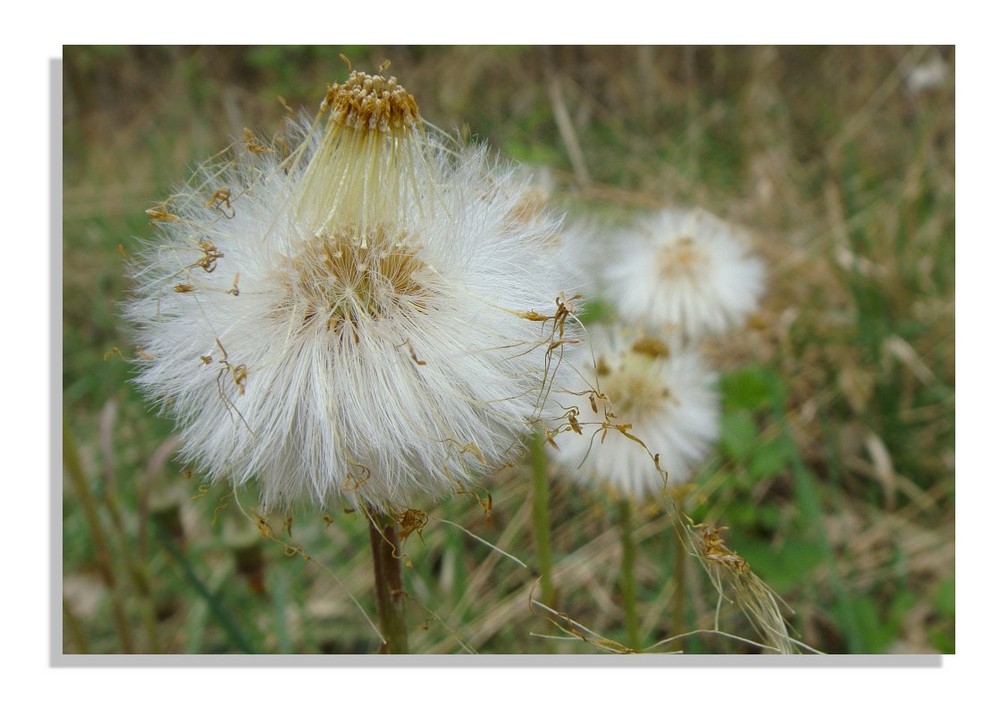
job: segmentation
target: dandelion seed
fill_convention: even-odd
[[[764,288],[764,263],[753,255],[738,230],[703,210],[666,210],[643,218],[635,228],[617,237],[618,260],[609,264],[604,274],[608,293],[625,319],[657,331],[670,329],[686,339],[697,339],[707,335],[723,333],[741,325],[757,307]]]

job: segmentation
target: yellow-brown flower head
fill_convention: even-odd
[[[306,230],[319,236],[342,235],[350,229],[358,245],[367,248],[370,235],[380,232],[396,235],[416,218],[425,214],[428,200],[433,201],[434,180],[427,166],[428,157],[437,151],[437,146],[424,131],[416,100],[395,78],[353,71],[344,83],[330,85],[321,106],[321,112],[330,112],[320,145],[307,166],[297,196],[297,213]]]
[[[418,106],[413,95],[400,85],[395,77],[386,78],[381,75],[370,75],[360,72],[352,72],[348,80],[341,84],[334,84],[329,87],[320,110],[330,110],[331,122],[360,131],[376,131],[387,133],[421,125]]]

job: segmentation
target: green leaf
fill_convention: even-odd
[[[750,412],[746,410],[738,410],[723,414],[721,421],[721,446],[725,453],[736,462],[742,462],[748,460],[756,448],[758,431],[757,426]]]
[[[864,652],[869,653],[880,652],[886,641],[882,634],[881,621],[874,601],[871,597],[863,595],[849,597],[846,603],[852,614],[856,623],[859,635],[862,640]]]
[[[758,574],[774,589],[780,592],[800,584],[804,578],[824,558],[824,547],[816,541],[800,541],[788,542],[777,546],[768,541],[757,539],[738,546],[737,552],[748,560],[752,569]]]
[[[758,505],[755,513],[758,525],[770,531],[776,530],[779,526],[781,522],[781,510],[779,506],[774,504]]]
[[[894,626],[894,632],[897,633],[902,625],[905,615],[917,604],[918,600],[916,593],[904,589],[894,595],[889,608],[889,623]]]
[[[849,601],[851,608],[858,623],[865,646],[865,652],[878,653],[888,650],[899,636],[901,625],[906,614],[917,602],[917,597],[913,592],[903,590],[893,596],[887,610],[883,606],[881,610],[873,597],[866,595],[853,596]]]
[[[953,625],[951,629],[941,628],[931,630],[927,635],[932,645],[942,654],[955,654],[955,637]]]
[[[778,407],[783,404],[787,392],[780,376],[766,366],[754,364],[724,375],[720,382],[724,408],[728,411],[743,410],[751,411]]]
[[[747,467],[748,474],[751,479],[756,480],[777,475],[783,472],[788,465],[790,459],[794,453],[795,449],[786,438],[782,437],[770,441],[758,447],[751,458]]]
[[[935,593],[933,600],[933,605],[936,611],[942,615],[948,617],[954,617],[956,613],[955,582],[955,578],[949,578],[940,583]]]

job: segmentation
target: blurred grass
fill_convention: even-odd
[[[152,414],[127,382],[131,345],[117,308],[126,291],[118,245],[127,252],[151,233],[144,211],[186,178],[192,167],[250,128],[264,137],[279,131],[286,104],[315,108],[327,83],[345,78],[344,52],[359,69],[374,69],[386,58],[435,126],[464,130],[521,162],[550,167],[561,207],[613,225],[650,206],[696,204],[756,231],[758,250],[770,263],[771,290],[751,330],[708,347],[723,373],[723,437],[686,500],[694,519],[728,524],[727,542],[797,611],[792,620],[803,641],[826,652],[954,652],[954,230],[954,52],[952,48],[844,47],[647,48],[637,47],[66,47],[64,57],[64,408],[66,432],[78,451],[77,480],[63,490],[65,652],[165,651],[170,652],[372,652],[376,639],[350,595],[374,616],[366,528],[357,515],[296,515],[289,535],[282,516],[268,516],[275,540],[266,540],[221,486],[203,491],[171,458],[170,423]],[[495,508],[488,516],[471,495],[428,509],[429,524],[405,544],[413,648],[419,652],[559,652],[594,653],[594,645],[533,637],[556,629],[528,608],[535,580],[528,467],[519,465],[489,483]],[[553,475],[551,512],[557,605],[574,619],[608,638],[625,640],[616,569],[620,554],[612,501],[582,494]],[[664,514],[636,515],[636,581],[642,633],[652,642],[669,637],[674,588],[674,535]],[[684,626],[711,627],[716,598],[703,573],[690,566]],[[685,651],[742,652],[747,645],[705,634],[683,641]],[[914,90],[913,71],[937,61],[947,66],[941,86]],[[730,633],[751,634],[737,611],[726,610],[723,625]],[[526,569],[441,519],[452,521],[528,564]],[[106,544],[98,543],[80,490],[90,495]],[[239,497],[248,512],[254,496]]]

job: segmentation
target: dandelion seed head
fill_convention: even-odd
[[[588,341],[590,350],[582,350],[574,358],[574,365],[588,367],[581,370],[578,383],[567,390],[580,395],[595,390],[603,400],[583,404],[577,419],[583,427],[582,433],[569,432],[558,435],[558,449],[553,454],[567,477],[588,485],[602,485],[640,500],[658,495],[664,488],[662,469],[666,470],[670,484],[691,480],[693,468],[705,457],[718,436],[719,403],[715,374],[705,367],[698,353],[690,348],[670,345],[659,338],[634,329],[601,326],[592,330]],[[608,430],[600,425],[605,422],[627,427],[627,435],[619,430]],[[583,359],[592,352],[593,360]],[[653,458],[659,454],[659,467]]]
[[[131,266],[134,289],[125,309],[142,351],[135,382],[179,424],[183,458],[209,478],[241,484],[257,479],[265,505],[281,507],[296,502],[366,504],[397,514],[465,487],[479,475],[505,462],[546,406],[543,391],[552,326],[523,318],[526,313],[553,314],[560,292],[572,288],[546,246],[560,232],[561,219],[539,206],[524,212],[529,186],[508,166],[487,160],[485,149],[456,147],[425,130],[412,97],[392,78],[354,73],[343,85],[330,87],[317,121],[299,121],[290,131],[296,148],[283,160],[280,152],[253,151],[226,165],[208,165],[152,215],[160,233]]]
[[[686,339],[696,340],[707,335],[720,334],[740,326],[757,307],[764,289],[764,266],[761,260],[753,256],[744,236],[735,228],[702,210],[667,210],[643,218],[632,230],[616,236],[617,259],[609,263],[604,273],[607,293],[627,320],[641,324],[653,330],[670,330]]]

